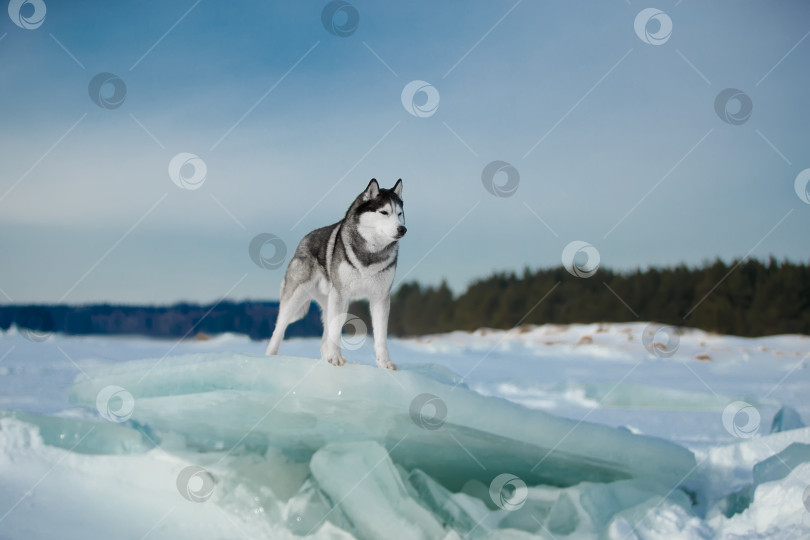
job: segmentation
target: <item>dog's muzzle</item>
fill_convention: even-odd
[[[405,235],[407,231],[406,227],[402,226],[398,226],[397,229],[397,238],[401,238]]]

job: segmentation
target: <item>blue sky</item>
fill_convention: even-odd
[[[435,284],[445,277],[456,291],[491,272],[560,265],[563,249],[572,241],[588,242],[598,251],[601,265],[621,270],[746,256],[810,260],[810,207],[796,195],[794,179],[809,166],[810,4],[799,2],[673,0],[651,4],[632,1],[352,2],[342,8],[359,14],[359,26],[347,36],[332,35],[321,22],[327,2],[249,2],[177,1],[61,2],[42,0],[46,16],[38,28],[22,29],[0,10],[0,302],[158,302],[276,298],[284,268],[259,268],[247,254],[251,239],[262,232],[277,235],[291,251],[307,231],[339,220],[352,199],[375,176],[386,186],[403,177],[408,234],[402,241],[398,278]],[[207,174],[197,189],[182,189],[168,175],[169,162],[179,153],[192,153],[205,163]],[[729,87],[741,90],[754,105],[750,117],[737,125],[724,122],[715,111],[716,96]],[[483,187],[482,170],[496,159],[512,165],[520,180],[512,196],[496,197]],[[419,118],[402,105],[402,90],[413,80],[427,81],[439,96],[438,108]],[[111,73],[127,86],[121,105],[103,108],[90,98],[89,83],[98,73]],[[654,6],[672,23],[672,32],[655,45],[661,18],[649,20],[640,36],[633,26],[638,13]],[[34,4],[22,5],[22,16],[36,20]],[[725,110],[735,115],[739,103],[731,100]],[[111,83],[101,88],[108,99]]]

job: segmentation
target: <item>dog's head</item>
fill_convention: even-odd
[[[358,230],[367,242],[372,245],[387,245],[398,240],[404,236],[406,232],[402,195],[402,182],[400,178],[391,189],[380,188],[376,179],[372,179],[365,190],[358,196],[350,211],[355,219]]]

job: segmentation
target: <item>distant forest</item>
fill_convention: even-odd
[[[742,336],[757,336],[790,333],[810,334],[810,266],[771,259],[766,263],[755,260],[737,261],[727,264],[719,260],[698,268],[690,268],[683,265],[670,268],[653,268],[623,273],[600,268],[591,278],[576,278],[562,268],[544,269],[533,272],[527,269],[519,276],[513,273],[500,273],[473,283],[456,299],[445,283],[435,287],[422,287],[415,283],[404,284],[395,292],[389,330],[396,335],[414,335],[455,330],[473,330],[481,327],[508,328],[524,324],[654,321],[669,325],[694,327],[713,332]]]
[[[573,277],[563,267],[516,273],[499,273],[473,283],[459,296],[454,296],[446,283],[430,288],[413,282],[403,284],[393,293],[389,333],[400,337],[488,327],[504,329],[526,324],[655,321],[669,325],[694,327],[713,332],[743,336],[757,336],[790,333],[810,334],[810,266],[771,259],[765,262],[755,260],[737,261],[727,264],[719,260],[696,268],[682,266],[621,272],[601,268],[590,278]],[[125,334],[169,338],[215,335],[226,332],[243,333],[256,340],[270,338],[278,310],[278,302],[223,302],[211,305],[180,304],[162,307],[104,305],[0,305],[0,330],[15,325],[34,339],[52,332],[74,335],[103,334]],[[304,319],[289,327],[286,336],[319,336],[322,330],[319,311],[314,302]],[[349,308],[352,314],[364,320],[370,330],[368,305],[357,301]]]
[[[35,340],[54,332],[77,335],[112,334],[149,336],[159,338],[205,337],[228,332],[244,334],[255,340],[270,338],[278,312],[278,302],[238,302],[223,301],[212,305],[199,305],[184,303],[162,307],[117,305],[105,304],[76,306],[62,305],[0,305],[0,329],[7,330],[12,324],[21,329],[31,330],[25,334]],[[287,329],[286,336],[308,336],[321,335],[320,312],[314,303],[305,317]]]

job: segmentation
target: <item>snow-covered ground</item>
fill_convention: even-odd
[[[263,344],[233,335],[181,342],[105,337],[26,336],[12,330],[0,336],[0,539],[65,538],[478,538],[810,538],[810,429],[801,425],[810,419],[810,336],[788,336],[748,339],[636,323],[527,327],[506,332],[490,330],[390,341],[391,356],[401,369],[394,373],[373,367],[371,340],[346,341],[349,365],[339,369],[317,361],[319,339],[293,339],[282,344],[282,357],[262,358]]]

